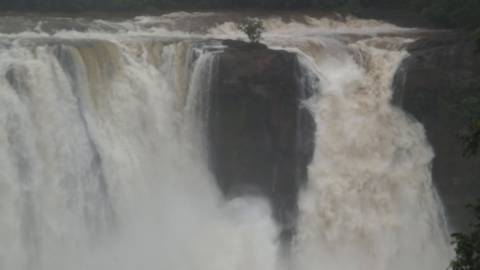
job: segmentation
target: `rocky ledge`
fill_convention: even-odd
[[[474,201],[480,197],[480,156],[469,158],[463,157],[463,149],[458,134],[469,125],[471,102],[480,102],[480,54],[477,50],[475,42],[469,39],[464,33],[451,33],[436,34],[419,40],[408,47],[410,55],[403,63],[396,76],[394,98],[393,102],[415,117],[424,125],[428,138],[434,149],[436,155],[433,164],[433,179],[444,205],[452,230],[463,230],[467,228],[471,215],[465,207],[466,204]]]
[[[261,44],[251,44],[235,41],[223,41],[227,48],[217,56],[217,73],[213,80],[210,92],[210,101],[208,123],[209,150],[212,169],[221,188],[227,196],[232,197],[245,193],[265,195],[270,199],[276,220],[283,226],[283,238],[289,238],[294,230],[297,211],[297,194],[300,187],[306,181],[308,165],[312,159],[315,128],[315,123],[309,112],[302,105],[302,101],[311,96],[313,92],[302,80],[301,67],[295,54],[280,50],[272,50]]]

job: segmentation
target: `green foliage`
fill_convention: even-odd
[[[455,246],[456,257],[451,263],[450,268],[453,270],[480,270],[480,199],[476,205],[469,205],[468,207],[474,211],[475,215],[475,221],[471,225],[471,231],[468,233],[456,233],[452,235],[453,239],[452,245],[453,243]]]
[[[79,11],[129,9],[139,9],[148,10],[151,8],[187,9],[204,8],[213,9],[217,8],[226,9],[257,8],[255,9],[303,9],[307,8],[326,9],[339,9],[343,11],[350,11],[360,9],[363,7],[377,7],[393,9],[406,9],[414,12],[421,13],[440,24],[449,27],[460,27],[473,30],[480,27],[480,0],[14,0],[0,0],[0,10],[27,10],[32,11],[39,10],[62,11]]]
[[[430,0],[431,3],[423,9],[423,13],[434,20],[447,26],[460,27],[474,29],[480,25],[480,1],[476,0],[435,0],[437,1]]]
[[[153,7],[158,8],[174,8],[178,9],[193,8],[222,8],[233,9],[242,8],[275,9],[319,8],[324,9],[341,9],[344,11],[355,10],[362,7],[380,7],[394,9],[408,9],[414,12],[422,13],[437,22],[445,26],[473,29],[480,27],[480,0],[14,0],[0,0],[0,10],[72,10],[79,11],[102,10],[129,9],[131,8],[149,10]]]
[[[480,0],[356,0],[355,2],[365,7],[380,7],[400,9],[407,9],[411,11],[421,13],[432,20],[446,27],[460,27],[470,29],[474,29],[480,27]]]
[[[262,34],[265,30],[263,23],[260,19],[256,18],[246,18],[243,20],[237,25],[238,29],[245,33],[251,42],[255,43],[259,43],[261,38]]]
[[[0,10],[68,10],[86,11],[103,9],[104,10],[136,8],[144,9],[148,9],[152,7],[161,8],[176,8],[180,9],[199,8],[228,8],[232,9],[239,8],[264,8],[289,9],[315,7],[320,8],[333,8],[353,0],[170,0],[14,0],[0,0]]]
[[[451,113],[456,115],[468,123],[459,133],[458,136],[463,146],[464,156],[467,157],[472,157],[476,155],[480,149],[480,80],[469,82],[470,86],[466,91],[455,91],[451,97],[449,103],[454,103],[451,107]],[[453,101],[455,100],[460,100],[457,102]]]

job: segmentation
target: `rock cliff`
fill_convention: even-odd
[[[423,124],[426,130],[427,135],[435,151],[436,156],[433,162],[433,179],[444,205],[449,222],[452,230],[462,230],[466,228],[471,216],[464,206],[480,197],[480,157],[467,158],[463,157],[463,148],[458,135],[469,124],[471,103],[475,99],[480,100],[480,54],[476,50],[476,44],[461,33],[442,33],[420,39],[409,46],[410,55],[404,62],[396,74],[395,84],[394,103],[400,106]]]
[[[312,158],[315,127],[314,121],[310,114],[302,105],[302,101],[312,95],[312,91],[302,79],[302,69],[294,53],[278,50],[271,50],[262,45],[248,44],[240,42],[226,41],[228,48],[217,56],[217,74],[212,82],[208,121],[209,147],[211,166],[221,188],[227,196],[234,196],[245,193],[264,194],[270,199],[276,220],[283,226],[283,237],[288,238],[293,233],[296,213],[297,194],[300,186],[307,180],[307,167]]]
[[[265,46],[232,41],[223,41],[227,48],[216,57],[217,73],[213,79],[209,95],[208,129],[210,164],[221,188],[227,196],[232,197],[246,193],[262,194],[270,198],[275,217],[284,228],[284,236],[288,237],[294,232],[298,190],[307,180],[307,168],[312,158],[314,146],[315,123],[309,112],[302,106],[302,102],[314,93],[305,80],[304,72],[295,54],[285,51],[269,49]],[[471,217],[465,205],[480,197],[480,156],[469,158],[463,157],[463,147],[457,135],[468,125],[470,117],[467,109],[472,98],[480,100],[480,54],[476,50],[476,44],[467,38],[465,34],[456,32],[444,32],[423,37],[409,46],[410,56],[402,63],[395,77],[393,103],[402,108],[422,123],[436,154],[432,169],[434,183],[445,206],[446,213],[452,230],[465,230]]]

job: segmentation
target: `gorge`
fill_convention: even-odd
[[[431,50],[447,45],[434,38],[449,31],[404,28],[380,21],[333,15],[314,17],[301,14],[262,17],[266,27],[262,46],[245,43],[235,25],[242,13],[178,12],[155,16],[104,20],[93,18],[3,16],[0,28],[0,261],[0,269],[25,270],[230,269],[361,270],[445,269],[453,255],[447,233],[464,226],[466,216],[452,214],[464,201],[459,192],[451,191],[450,177],[457,177],[456,166],[449,175],[441,171],[444,166],[458,161],[448,149],[455,135],[443,135],[452,127],[440,127],[434,115],[443,111],[430,99],[422,99],[419,89],[432,96],[438,83],[426,75],[438,66]],[[465,56],[463,75],[474,78],[479,63],[477,55]],[[472,176],[457,183],[458,187],[478,193]]]

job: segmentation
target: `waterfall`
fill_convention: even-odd
[[[308,104],[317,122],[316,148],[313,161],[309,169],[309,183],[301,195],[300,208],[299,234],[296,243],[296,253],[299,269],[316,269],[317,264],[329,269],[441,269],[448,265],[451,254],[448,245],[440,201],[436,197],[431,177],[430,168],[433,152],[427,140],[422,126],[390,103],[392,92],[393,75],[406,54],[400,49],[402,40],[391,38],[373,38],[366,41],[358,41],[346,46],[334,40],[325,40],[318,44],[325,52],[323,57],[306,61],[307,65],[313,63],[321,79],[320,94]]]
[[[0,270],[129,270],[133,269],[212,270],[244,269],[259,270],[285,269],[300,270],[318,269],[349,270],[445,269],[451,256],[441,206],[432,183],[430,165],[433,154],[421,125],[390,103],[393,74],[406,54],[402,46],[410,40],[395,35],[409,31],[380,22],[348,18],[344,20],[305,18],[287,23],[278,18],[266,19],[267,32],[264,41],[270,48],[280,48],[295,53],[302,64],[303,81],[318,93],[303,104],[311,111],[317,125],[314,157],[309,169],[308,182],[300,194],[297,232],[287,252],[282,248],[278,228],[265,197],[246,196],[227,200],[221,193],[209,168],[205,130],[208,113],[208,91],[216,70],[217,55],[223,48],[217,38],[236,38],[240,36],[228,14],[202,13],[176,13],[157,17],[139,17],[124,21],[58,18],[39,20],[10,17],[0,19],[17,25],[11,29],[0,26],[0,200]],[[217,16],[216,26],[207,25]]]
[[[206,87],[214,53],[204,51],[193,43],[127,44],[113,40],[51,40],[33,44],[19,44],[15,41],[1,49],[1,122],[2,126],[0,154],[2,162],[0,224],[0,269],[36,269],[227,269],[232,264],[250,264],[251,269],[273,269],[276,229],[270,218],[270,209],[259,199],[239,199],[228,203],[224,202],[208,170],[195,123],[202,120],[196,113]]]

